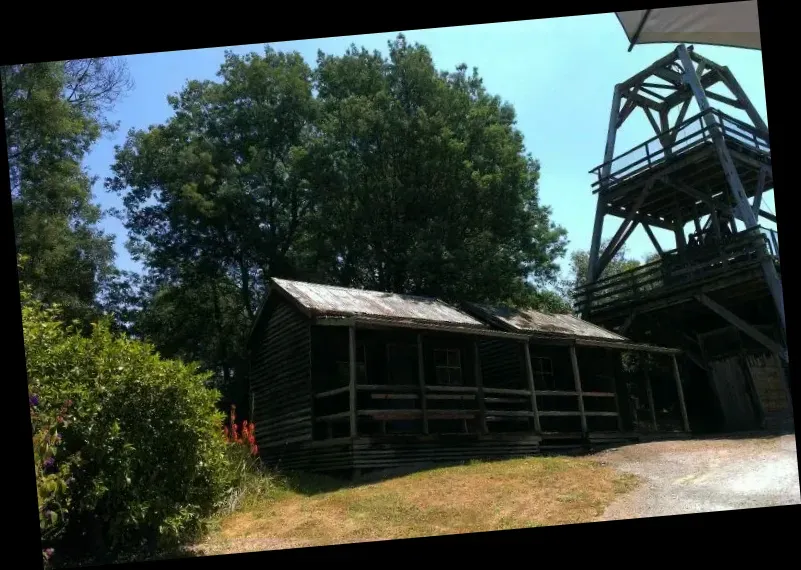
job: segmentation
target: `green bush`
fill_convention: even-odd
[[[44,417],[58,417],[60,405],[71,399],[70,423],[62,427],[59,450],[51,469],[58,471],[69,464],[69,486],[40,481],[45,487],[68,497],[61,518],[65,526],[60,533],[56,554],[67,549],[71,555],[105,559],[134,552],[150,552],[177,544],[202,529],[202,521],[225,501],[233,483],[221,427],[223,417],[214,406],[220,395],[206,387],[207,376],[180,362],[161,359],[148,344],[111,334],[108,323],[97,324],[90,336],[80,336],[75,329],[59,322],[57,309],[44,307],[23,291],[23,321],[30,393],[38,398],[37,413]],[[39,462],[50,456],[45,450],[36,452]],[[39,428],[51,434],[53,426],[46,424]]]

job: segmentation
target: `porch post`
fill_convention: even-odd
[[[658,426],[654,401],[650,376],[646,367],[645,359],[642,353],[640,353],[639,358],[642,369],[644,374],[646,391],[653,429],[656,433],[658,430]]]
[[[350,375],[349,380],[349,400],[350,422],[350,433],[351,437],[356,437],[357,433],[356,398],[356,382],[357,378],[356,363],[356,329],[354,324],[349,327],[349,371]]]
[[[541,427],[536,398],[536,395],[529,347],[528,340],[523,342],[525,366],[527,381],[530,392],[532,411],[534,415],[534,424],[536,433],[541,434]]]
[[[582,434],[586,436],[588,435],[587,419],[586,418],[580,376],[575,343],[569,346],[576,393],[577,392]]]
[[[671,358],[674,378],[676,383],[683,425],[685,431],[689,433],[690,428],[686,409],[682,385],[677,362],[675,354],[671,354]]]
[[[425,381],[425,368],[422,335],[418,333],[417,338],[418,370],[418,378],[420,390],[422,419],[423,425],[423,433],[427,435],[429,433],[427,409],[427,405]]]
[[[488,433],[486,414],[485,399],[481,369],[480,355],[477,341],[473,339],[474,369],[474,373],[477,390],[478,403],[479,407],[481,432],[484,434]]]

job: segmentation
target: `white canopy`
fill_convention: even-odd
[[[630,49],[637,44],[660,43],[684,43],[707,44],[754,49],[761,49],[757,0],[658,9],[615,12],[631,44]]]

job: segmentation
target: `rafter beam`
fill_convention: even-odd
[[[633,101],[637,104],[643,107],[650,108],[658,111],[661,107],[661,103],[651,100],[637,93],[632,90],[621,95],[628,100]]]
[[[774,223],[778,223],[775,215],[769,213],[764,210],[759,210],[758,212],[760,216]]]
[[[746,113],[756,127],[768,133],[768,127],[767,125],[751,102],[747,95],[732,73],[727,67],[720,68],[720,74],[724,83],[741,104]]]
[[[627,89],[642,82],[650,76],[655,75],[672,83],[677,84],[681,84],[681,75],[662,68],[675,62],[677,58],[676,50],[672,50],[671,52],[658,60],[645,69],[639,72],[621,84],[622,88]]]
[[[787,353],[783,347],[748,323],[727,309],[702,293],[694,296],[700,303],[743,332],[764,346],[773,353],[777,355],[784,360],[787,361]]]
[[[716,207],[716,202],[709,196],[685,184],[676,182],[675,182],[665,177],[660,180],[665,184],[672,187],[681,192],[696,199],[701,201],[709,207],[712,208]]]
[[[641,222],[641,224],[652,243],[657,252],[660,257],[664,257],[664,253],[649,224]]]
[[[597,275],[600,276],[606,267],[618,252],[622,246],[637,226],[639,222],[635,220],[630,220],[628,221],[624,221],[616,235],[617,240],[611,242],[599,260]]]
[[[688,99],[693,99],[693,92],[686,84],[684,87],[673,94],[669,95],[663,104],[666,108],[671,109]],[[715,70],[710,70],[699,80],[702,89],[707,90],[722,80],[720,74]]]
[[[732,158],[737,160],[739,162],[746,164],[755,168],[763,168],[767,170],[768,175],[772,177],[772,165],[768,165],[743,153],[730,149],[729,152]]]
[[[643,188],[629,213],[620,226],[609,243],[608,247],[601,256],[599,260],[595,275],[600,276],[605,268],[620,248],[636,227],[638,223],[636,219],[637,215],[637,211],[642,205],[650,190],[654,183],[649,183]]]
[[[661,145],[665,146],[663,141],[664,135],[663,131],[657,123],[651,112],[651,109],[647,108],[642,108],[656,134],[658,138],[659,137]]]
[[[731,106],[740,109],[744,109],[744,105],[736,99],[732,99],[716,93],[706,90],[706,94],[708,98]]]
[[[673,84],[677,86],[681,85],[682,80],[680,74],[674,71],[668,69],[664,67],[659,67],[653,70],[653,75],[658,77]],[[676,60],[674,55],[673,61],[669,62],[672,63]]]
[[[639,213],[634,215],[634,219],[640,223],[646,223],[651,226],[656,227],[670,231],[673,231],[673,227],[666,221],[660,220],[650,215]],[[612,216],[626,219],[631,214],[631,210],[623,207],[616,208],[609,208],[607,213]]]
[[[619,129],[637,106],[635,102],[631,100],[627,100],[620,112],[618,116],[616,124],[616,128]]]
[[[627,331],[630,327],[637,316],[637,309],[632,309],[623,324],[618,328],[618,334],[625,335]]]
[[[766,177],[767,173],[766,169],[761,168],[758,174],[757,184],[754,197],[752,206],[755,214],[759,211],[761,207],[761,203],[766,181]]]
[[[639,91],[657,99],[662,100],[663,100],[667,97],[665,95],[652,91],[644,86],[645,85],[640,85],[639,90]]]
[[[640,84],[642,89],[642,87],[653,89],[664,89],[674,91],[676,90],[676,85],[672,84],[660,84],[648,82],[644,82]]]

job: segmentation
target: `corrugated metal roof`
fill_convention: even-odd
[[[321,316],[365,316],[392,319],[401,319],[432,323],[451,324],[467,327],[488,328],[485,324],[470,315],[435,298],[413,296],[316,284],[278,279],[272,279],[273,283],[314,315]]]
[[[483,315],[516,332],[535,333],[573,337],[578,337],[631,342],[627,338],[605,329],[570,315],[561,314],[557,315],[549,315],[530,309],[516,309],[504,307],[495,307],[471,303],[468,306],[476,310],[479,315]]]

